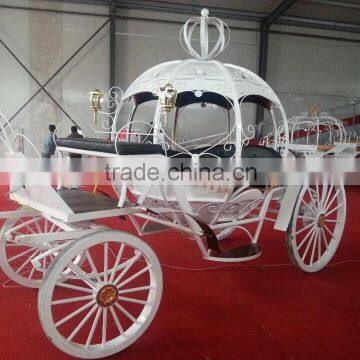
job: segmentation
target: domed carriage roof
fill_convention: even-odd
[[[155,66],[146,71],[137,78],[130,86],[124,95],[124,98],[128,98],[137,94],[146,93],[151,93],[156,94],[159,88],[170,82],[178,93],[198,90],[206,92],[210,92],[221,95],[232,100],[238,100],[256,97],[267,99],[280,106],[280,100],[268,84],[256,74],[242,67],[230,64],[224,64],[217,61],[203,61],[195,59],[189,59],[166,62]]]
[[[209,17],[208,9],[203,9],[200,17],[191,18],[185,23],[181,30],[180,42],[186,52],[193,57],[189,59],[166,62],[155,66],[141,74],[130,86],[124,95],[125,99],[136,95],[138,103],[156,98],[160,87],[170,83],[176,90],[178,94],[185,92],[193,92],[199,98],[203,92],[220,95],[233,102],[242,101],[259,103],[267,107],[271,107],[269,101],[281,107],[280,101],[275,93],[267,83],[257,75],[249,70],[235,65],[222,63],[213,59],[227,47],[230,39],[229,27],[221,20],[214,17]],[[218,38],[212,46],[209,41],[209,26],[215,27],[218,32]],[[200,40],[199,46],[200,52],[194,45],[193,37],[198,27]]]

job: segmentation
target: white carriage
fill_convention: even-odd
[[[325,113],[318,115],[315,113],[310,116],[305,112],[299,116],[294,116],[288,120],[289,134],[289,148],[292,153],[299,157],[357,157],[360,150],[358,136],[354,130],[349,132],[346,129],[344,121],[339,120]],[[262,139],[262,143],[268,143],[272,138],[273,134],[269,134]],[[280,137],[284,136],[282,133]]]
[[[136,341],[152,322],[159,306],[162,294],[162,276],[161,267],[155,253],[141,238],[123,231],[112,230],[96,221],[103,218],[126,216],[133,224],[141,237],[161,231],[174,229],[185,233],[196,242],[204,259],[215,261],[235,262],[253,259],[260,255],[259,236],[264,221],[273,221],[276,229],[286,232],[288,250],[293,263],[306,272],[316,272],[328,264],[337,249],[343,232],[346,214],[346,201],[344,187],[335,185],[301,186],[251,186],[251,182],[240,185],[206,186],[147,184],[143,185],[128,183],[114,184],[118,199],[77,189],[47,186],[30,186],[18,179],[10,188],[10,198],[21,205],[19,210],[0,213],[0,217],[7,218],[1,229],[0,265],[9,278],[24,286],[39,288],[38,309],[41,324],[47,336],[59,349],[73,356],[83,358],[98,358],[108,356],[124,349]],[[213,60],[226,46],[228,41],[228,28],[220,19],[210,17],[207,11],[203,9],[201,17],[191,19],[183,26],[182,33],[186,48],[193,58],[158,65],[145,72],[130,86],[113,115],[112,140],[88,139],[80,140],[56,139],[58,154],[75,153],[97,157],[130,159],[149,158],[162,162],[170,158],[182,158],[199,161],[203,158],[281,158],[281,154],[269,147],[249,145],[249,140],[254,134],[254,128],[246,125],[241,106],[248,101],[264,106],[270,113],[275,129],[283,128],[283,136],[274,135],[274,139],[281,139],[281,143],[273,147],[287,150],[289,139],[288,125],[283,107],[273,90],[258,76],[243,68]],[[186,107],[197,120],[201,111],[219,111],[225,115],[222,130],[202,136],[178,134]],[[223,248],[227,238],[235,229],[248,243],[234,249]],[[139,109],[152,100],[155,104],[154,115],[146,109],[147,120],[137,118]],[[213,48],[209,48],[208,25],[214,26],[220,34]],[[120,124],[120,113],[132,100],[134,108],[130,111],[129,120]],[[200,51],[194,50],[191,37],[198,25],[200,29]],[[14,134],[9,134],[5,140],[9,149],[9,157],[22,157],[11,149]],[[100,93],[94,91],[92,95],[93,109],[99,113]],[[213,121],[206,115],[208,123]]]

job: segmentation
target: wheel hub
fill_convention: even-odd
[[[118,292],[117,288],[113,285],[105,285],[98,291],[96,299],[99,306],[104,307],[108,307],[114,304],[116,301],[118,297]]]
[[[318,219],[318,227],[322,228],[325,224],[326,220],[326,218],[324,214],[321,214]]]

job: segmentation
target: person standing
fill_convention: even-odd
[[[49,126],[49,132],[46,136],[44,140],[43,148],[42,153],[42,158],[51,158],[51,156],[55,154],[56,145],[54,139],[56,140],[56,136],[54,133],[56,129],[56,126],[52,124],[50,125]]]
[[[71,134],[66,138],[71,139],[75,139],[84,138],[84,136],[78,133],[78,129],[77,126],[73,125],[75,126],[71,126]],[[70,158],[81,158],[82,156],[83,155],[79,154],[70,153]]]

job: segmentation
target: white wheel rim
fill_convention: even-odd
[[[47,273],[39,293],[38,307],[41,324],[46,334],[58,348],[72,356],[83,358],[98,358],[111,355],[124,349],[137,340],[150,324],[157,311],[160,303],[162,291],[162,277],[161,268],[156,256],[149,246],[138,238],[130,234],[116,231],[102,231],[82,238],[71,245],[58,256]],[[80,266],[74,265],[71,261],[81,252],[86,254],[84,262]],[[70,267],[73,274],[65,275],[59,284],[59,279],[64,269]],[[104,297],[108,302],[102,302],[101,291],[105,293]],[[117,296],[112,291],[115,286],[117,290]]]
[[[5,221],[0,232],[0,264],[2,269],[9,278],[19,284],[27,287],[38,288],[43,278],[44,274],[54,257],[53,255],[48,256],[40,260],[41,266],[41,270],[36,269],[32,264],[31,260],[48,249],[46,246],[40,247],[16,243],[15,236],[20,235],[62,231],[60,228],[42,216],[29,218],[11,219]]]
[[[288,244],[291,256],[294,262],[303,270],[307,272],[315,272],[320,270],[327,265],[335,253],[340,242],[344,228],[346,216],[346,200],[345,191],[342,186],[326,185],[321,186],[316,186],[304,187],[300,193],[299,198],[295,207],[288,240]]]

